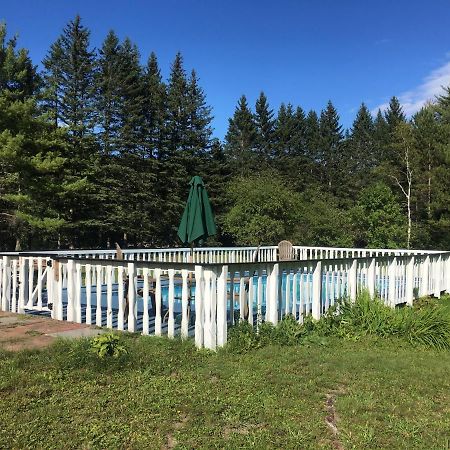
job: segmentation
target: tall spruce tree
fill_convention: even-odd
[[[270,107],[267,98],[263,92],[261,92],[255,104],[255,122],[257,133],[256,149],[261,159],[261,162],[269,162],[273,156],[274,152],[275,122],[273,110]]]
[[[350,140],[352,164],[355,175],[359,180],[363,179],[374,167],[376,163],[376,158],[374,154],[374,135],[375,129],[372,116],[366,105],[362,103],[358,111],[351,130]]]
[[[117,36],[114,31],[110,31],[106,37],[99,52],[98,69],[96,78],[97,90],[96,105],[97,118],[99,130],[98,134],[102,153],[107,156],[111,155],[111,152],[117,151],[118,136],[120,125],[120,119],[119,115],[121,102],[121,91],[120,67],[121,61],[120,57],[121,47]]]
[[[62,188],[59,175],[64,162],[61,154],[64,144],[61,133],[53,128],[42,115],[37,103],[36,93],[39,87],[39,78],[26,50],[16,48],[17,38],[6,41],[6,25],[1,25],[0,30],[0,218],[2,242],[3,249],[15,248],[16,250],[36,248],[40,245],[54,246],[57,239],[57,234],[63,223],[58,214],[56,198],[61,194]]]
[[[389,105],[385,113],[385,118],[387,126],[387,129],[390,134],[395,132],[398,124],[407,121],[401,105],[397,97],[393,96],[390,100]]]
[[[242,95],[239,100],[234,113],[233,117],[229,119],[229,124],[227,133],[225,137],[225,149],[234,170],[241,175],[246,175],[253,171],[258,165],[258,160],[255,149],[256,148],[258,136],[253,114],[250,109],[245,95]]]
[[[90,48],[90,31],[82,25],[80,16],[76,16],[64,29],[62,34],[51,47],[44,61],[44,102],[56,126],[63,126],[67,132],[68,140],[63,156],[66,161],[64,171],[64,183],[65,193],[61,197],[61,217],[66,223],[66,238],[68,246],[87,245],[85,238],[96,224],[93,197],[95,190],[90,180],[95,170],[98,153],[93,132],[95,124],[95,73],[96,67],[95,54]]]
[[[147,155],[151,158],[160,158],[163,154],[163,150],[165,143],[165,125],[166,103],[166,87],[163,82],[156,54],[152,52],[148,60],[144,75],[144,128],[146,135],[144,136],[145,144],[147,147]]]
[[[339,123],[339,115],[330,100],[326,108],[321,112],[319,124],[320,136],[320,151],[319,160],[321,164],[324,184],[326,185],[331,193],[337,193],[338,187],[342,185],[342,178],[345,173],[345,168],[347,161],[341,156],[343,138],[342,127]]]

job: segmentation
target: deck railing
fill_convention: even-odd
[[[23,313],[46,314],[55,319],[104,326],[112,329],[158,335],[194,337],[197,346],[213,349],[226,343],[228,326],[239,320],[246,320],[256,326],[265,321],[276,324],[285,314],[292,314],[299,322],[309,315],[318,320],[339,298],[347,297],[353,300],[362,289],[367,289],[371,295],[378,295],[387,305],[412,304],[414,297],[426,295],[439,296],[442,291],[450,292],[450,252],[310,247],[294,247],[296,259],[291,261],[277,261],[277,247],[246,248],[182,249],[148,250],[124,250],[124,260],[114,259],[115,252],[110,250],[21,253],[4,253],[0,260],[0,282],[1,310]]]

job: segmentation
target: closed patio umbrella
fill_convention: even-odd
[[[208,237],[216,234],[216,228],[210,202],[202,178],[198,176],[194,176],[190,182],[191,186],[187,202],[177,233],[183,244],[190,244],[192,248],[196,244],[202,244]]]

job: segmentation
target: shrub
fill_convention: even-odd
[[[100,359],[104,359],[106,357],[111,357],[118,358],[123,355],[127,354],[127,349],[123,344],[119,335],[112,333],[106,333],[94,338],[91,342],[91,349]]]

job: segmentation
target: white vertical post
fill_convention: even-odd
[[[245,272],[241,270],[239,273],[240,275],[239,299],[240,313],[240,321],[244,320],[245,316],[246,295],[245,286],[245,277],[244,279]]]
[[[125,323],[124,316],[124,276],[123,278],[124,270],[124,266],[118,266],[117,269],[118,291],[118,319],[117,324],[118,330],[124,330],[124,321]]]
[[[107,328],[113,329],[112,305],[112,272],[113,268],[110,264],[106,268],[106,273],[107,295]]]
[[[227,265],[223,265],[220,272],[218,282],[217,289],[218,293],[217,304],[217,346],[221,347],[225,345],[227,341],[227,283],[228,267]]]
[[[441,284],[442,266],[441,261],[442,263],[442,259],[441,255],[438,255],[435,261],[434,266],[434,295],[437,299],[438,298],[440,297],[441,289]]]
[[[388,272],[388,281],[389,285],[388,294],[388,299],[389,303],[391,306],[395,306],[396,302],[395,294],[396,292],[396,278],[397,258],[393,257],[389,263]]]
[[[268,321],[275,325],[277,324],[278,320],[278,307],[279,285],[279,263],[274,263],[269,278],[269,289],[268,291],[269,295],[266,303],[266,307],[269,307]]]
[[[38,295],[37,306],[40,311],[41,311],[43,307],[42,296],[42,285],[43,269],[42,262],[43,258],[38,256],[37,261],[38,265],[37,280],[37,297]],[[47,283],[47,294],[49,291],[49,287],[50,283]],[[47,268],[47,273],[50,272],[50,267]]]
[[[155,315],[155,335],[159,337],[162,333],[161,309],[162,300],[161,285],[161,269],[157,268],[155,271],[155,302],[156,306]]]
[[[136,308],[135,301],[135,263],[131,262],[128,265],[128,274],[129,278],[128,295],[128,301],[129,305],[128,314],[128,332],[136,332],[136,325],[135,306]]]
[[[414,268],[415,256],[410,256],[406,258],[406,263],[405,286],[405,300],[408,305],[412,306],[414,297]]]
[[[18,307],[17,312],[22,315],[25,311],[25,306],[27,299],[28,288],[27,283],[27,279],[28,279],[27,275],[28,271],[26,269],[27,259],[23,257],[19,257],[19,292]]]
[[[356,300],[357,292],[357,259],[353,259],[352,263],[349,270],[348,275],[349,292],[348,293],[351,301],[353,302]]]
[[[251,269],[249,272],[249,283],[248,287],[247,304],[247,312],[248,316],[247,319],[249,324],[253,326],[253,311],[254,289],[254,285],[253,272]]]
[[[53,308],[57,307],[54,315],[57,320],[64,320],[63,301],[63,270],[62,265],[59,260],[53,260],[54,268],[54,297]]]
[[[34,275],[34,258],[29,256],[28,261],[28,298],[27,307],[32,309],[33,305],[33,295]]]
[[[189,294],[188,277],[188,271],[184,268],[181,273],[182,277],[182,310],[181,331],[181,335],[182,339],[187,339],[188,335],[189,322],[190,318],[188,314],[188,304],[189,298],[190,292]]]
[[[2,283],[2,296],[1,309],[4,311],[9,311],[11,307],[11,291],[10,293],[11,285],[11,270],[10,266],[11,262],[10,257],[6,256],[3,256],[3,260]]]
[[[212,342],[211,317],[212,312],[211,309],[211,299],[212,295],[211,284],[211,270],[207,268],[204,272],[204,295],[203,299],[204,309],[204,344],[205,348],[211,349],[213,345]]]
[[[376,259],[374,258],[370,258],[369,266],[368,267],[367,282],[367,286],[369,294],[372,298],[375,297],[376,289]]]
[[[195,323],[195,343],[198,349],[203,346],[203,323],[204,319],[203,306],[203,267],[197,264],[195,267],[195,308],[196,312]]]
[[[313,282],[312,293],[312,315],[314,319],[319,320],[321,315],[321,302],[322,280],[322,265],[321,261],[316,261],[313,272],[313,277],[312,284]]]
[[[148,313],[149,305],[149,269],[144,267],[143,272],[144,281],[143,288],[143,329],[142,334],[147,335],[149,334],[149,311]]]
[[[101,302],[102,298],[102,265],[98,264],[96,267],[96,321],[96,325],[98,326],[102,326],[102,306]]]
[[[85,267],[85,284],[86,306],[86,324],[91,325],[92,323],[92,291],[91,293],[92,287],[92,279],[91,264],[87,263]]]
[[[74,305],[75,299],[74,284],[75,272],[74,261],[70,258],[67,262],[67,321],[74,322]]]
[[[81,306],[81,263],[77,262],[75,265],[75,271],[74,288],[75,296],[74,308],[75,316],[74,318],[77,323],[82,323],[81,311],[82,313]]]
[[[429,295],[429,272],[430,258],[428,254],[423,261],[422,259],[420,274],[421,278],[421,281],[419,293],[421,297]]]
[[[175,333],[174,328],[174,277],[175,273],[174,269],[169,269],[168,272],[169,277],[168,298],[168,337],[173,338]]]

